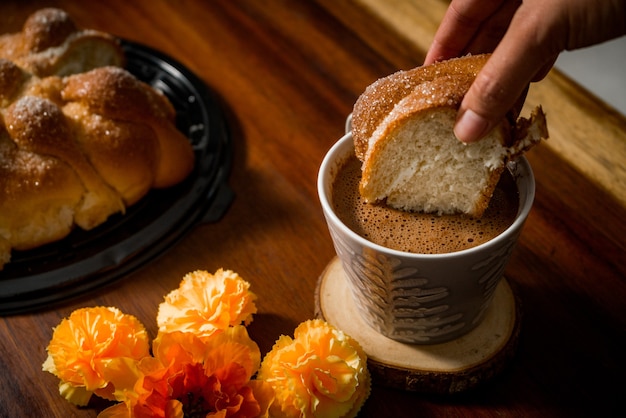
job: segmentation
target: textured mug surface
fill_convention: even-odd
[[[500,280],[532,205],[535,185],[532,171],[526,159],[522,157],[508,166],[516,183],[519,194],[519,206],[517,218],[503,233],[486,243],[470,249],[446,254],[417,254],[398,251],[381,246],[364,239],[344,225],[334,212],[331,200],[333,180],[340,168],[354,151],[352,135],[348,133],[331,148],[322,162],[318,178],[318,193],[332,240],[349,282],[353,297],[362,317],[373,329],[394,340],[416,344],[432,344],[446,342],[457,338],[469,332],[479,324],[491,302],[494,291]]]

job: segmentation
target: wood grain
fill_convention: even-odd
[[[480,325],[466,335],[449,342],[429,345],[409,344],[394,341],[377,332],[361,315],[357,304],[353,301],[348,279],[337,256],[328,265],[319,278],[315,296],[316,315],[355,338],[368,356],[368,365],[374,384],[385,387],[429,394],[448,395],[469,391],[487,383],[504,370],[513,357],[518,343],[523,313],[507,280],[503,279],[495,290],[492,304]]]
[[[159,259],[108,287],[41,311],[0,318],[0,417],[95,417],[103,404],[76,409],[58,395],[56,378],[40,370],[53,327],[78,307],[110,304],[138,317],[153,337],[156,332],[155,314],[164,295],[176,287],[184,274],[195,269],[214,271],[221,267],[232,269],[250,282],[258,298],[259,312],[249,330],[265,354],[280,334],[291,334],[298,323],[313,317],[316,280],[335,254],[317,198],[315,185],[318,167],[326,151],[343,133],[345,119],[358,95],[375,79],[405,67],[420,65],[446,1],[414,1],[409,8],[395,1],[304,2],[284,1],[111,0],[106,2],[67,0],[9,0],[0,2],[0,31],[17,31],[31,11],[50,5],[64,7],[81,26],[103,30],[155,48],[185,64],[216,93],[224,110],[234,146],[234,159],[229,184],[237,197],[221,221],[199,226]],[[375,386],[361,417],[528,416],[558,417],[614,416],[621,411],[625,376],[626,298],[626,193],[624,175],[626,120],[562,76],[552,75],[532,88],[528,104],[543,103],[553,138],[528,154],[537,179],[536,202],[505,275],[518,288],[525,315],[518,350],[507,370],[487,386],[453,398],[421,395]]]

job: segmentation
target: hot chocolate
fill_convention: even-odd
[[[332,190],[332,200],[335,212],[344,224],[364,238],[379,245],[401,251],[422,254],[439,254],[459,251],[480,245],[494,238],[508,228],[515,220],[519,205],[518,192],[514,181],[508,170],[504,171],[488,208],[479,220],[463,215],[443,215],[405,212],[391,208],[383,204],[369,204],[362,199],[359,192],[359,184],[361,173],[361,162],[352,155],[340,169],[334,180]]]

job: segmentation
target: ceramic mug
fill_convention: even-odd
[[[365,322],[378,332],[397,341],[414,344],[433,344],[447,342],[460,337],[474,329],[482,320],[518,239],[533,202],[535,190],[534,176],[527,160],[523,156],[508,164],[519,193],[519,208],[514,222],[502,233],[491,240],[473,248],[445,254],[418,254],[399,251],[378,245],[363,238],[344,225],[333,210],[332,197],[332,186],[334,177],[349,156],[354,153],[352,133],[347,133],[328,152],[321,165],[318,177],[318,192],[323,211],[336,252],[341,261],[356,306]]]

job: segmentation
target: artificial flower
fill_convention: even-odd
[[[281,336],[263,360],[257,379],[268,382],[274,389],[275,399],[270,412],[272,417],[290,417],[328,418],[355,417],[370,393],[370,378],[367,368],[366,354],[355,340],[321,320],[310,320],[301,324],[296,328],[293,339],[287,336]]]
[[[139,365],[142,375],[137,381],[133,392],[127,394],[127,402],[109,408],[100,414],[98,418],[155,417],[171,418],[208,417],[266,417],[274,394],[269,385],[263,382],[250,380],[260,365],[260,351],[255,342],[251,340],[244,326],[236,326],[214,333],[211,337],[199,339],[195,334],[178,332],[159,334],[153,344],[154,357],[143,359]]]
[[[257,310],[255,305],[256,295],[249,291],[249,283],[242,279],[238,274],[228,270],[219,269],[214,275],[204,271],[197,271],[187,274],[183,279],[178,288],[167,295],[164,302],[160,304],[157,319],[160,332],[172,332],[176,331],[191,332],[202,338],[208,337],[216,331],[240,324],[249,324],[252,320],[252,316]]]
[[[54,329],[52,338],[47,348],[48,356],[43,365],[43,370],[52,373],[61,380],[59,388],[62,395],[71,402],[80,405],[85,405],[89,400],[92,393],[107,399],[113,399],[116,382],[121,386],[128,385],[127,380],[134,380],[135,366],[139,360],[149,355],[149,340],[145,328],[134,316],[123,314],[119,309],[112,307],[95,307],[76,310]]]

